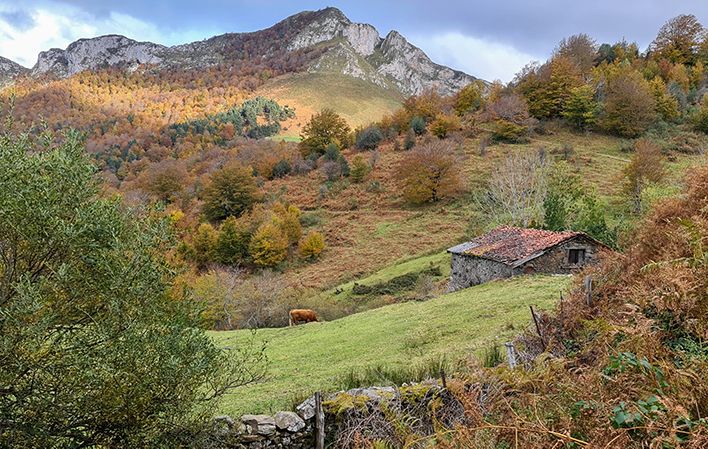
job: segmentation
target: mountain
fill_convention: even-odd
[[[11,82],[16,78],[28,72],[29,70],[17,63],[6,58],[0,56],[0,87],[1,87]]]
[[[383,39],[372,25],[351,22],[341,11],[335,8],[327,8],[319,11],[306,11],[291,16],[267,29],[248,33],[229,33],[202,41],[172,47],[168,47],[148,42],[138,42],[123,36],[111,35],[79,40],[69,45],[65,50],[55,49],[41,52],[31,72],[33,76],[49,75],[64,78],[85,70],[95,70],[107,67],[123,67],[132,71],[143,65],[154,70],[180,69],[185,70],[203,69],[215,66],[229,66],[245,61],[256,61],[266,66],[275,66],[285,60],[295,60],[286,71],[291,73],[336,74],[358,79],[404,96],[418,94],[433,87],[443,94],[453,93],[476,78],[469,75],[432,62],[424,52],[410,43],[399,32],[391,31]]]

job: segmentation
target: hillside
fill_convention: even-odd
[[[329,322],[308,324],[291,328],[257,330],[255,335],[256,341],[267,341],[266,351],[269,361],[268,378],[263,382],[245,387],[226,397],[219,411],[235,416],[245,413],[270,412],[291,407],[293,401],[319,389],[330,390],[341,388],[346,377],[351,371],[362,372],[368,368],[383,367],[391,369],[404,369],[428,364],[445,358],[450,365],[473,354],[479,355],[492,344],[500,344],[530,323],[529,305],[535,305],[539,309],[551,309],[560,294],[568,285],[568,277],[537,276],[494,282],[439,297],[426,302],[411,302],[388,306]],[[252,339],[250,331],[218,332],[211,334],[221,346],[238,346]]]

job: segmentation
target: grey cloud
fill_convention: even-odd
[[[8,23],[15,28],[22,31],[31,28],[35,22],[31,15],[27,11],[21,10],[14,10],[16,11],[4,12],[0,12],[0,18]]]

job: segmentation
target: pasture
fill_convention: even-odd
[[[443,358],[452,363],[473,355],[480,355],[483,350],[496,342],[501,344],[530,323],[529,305],[533,304],[539,309],[550,309],[555,305],[561,291],[569,287],[569,276],[531,276],[491,282],[480,286],[440,296],[425,302],[409,302],[391,305],[353,315],[330,322],[308,324],[291,328],[263,329],[256,332],[256,341],[266,341],[269,361],[268,377],[265,381],[236,390],[224,399],[219,412],[235,416],[246,413],[267,413],[291,408],[294,401],[319,390],[336,390],[344,386],[344,380],[350,372],[384,365],[391,368],[407,368]],[[222,346],[235,346],[248,342],[252,333],[247,330],[212,332],[213,338]]]

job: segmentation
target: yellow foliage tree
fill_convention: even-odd
[[[273,222],[283,233],[287,238],[289,244],[291,245],[295,244],[299,241],[302,234],[302,227],[300,222],[301,210],[295,206],[291,205],[286,206],[278,202],[273,205]]]
[[[324,237],[320,232],[314,231],[310,231],[300,243],[299,246],[300,256],[306,259],[317,259],[325,247]]]
[[[259,227],[250,242],[249,249],[254,264],[261,267],[271,267],[276,265],[283,261],[287,257],[288,245],[288,238],[278,226],[272,222],[266,222]]]

